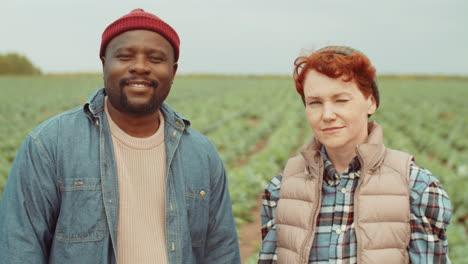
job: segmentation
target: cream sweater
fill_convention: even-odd
[[[165,231],[166,157],[164,138],[164,118],[160,111],[160,126],[155,134],[147,138],[137,138],[128,135],[113,122],[108,112],[106,99],[105,110],[109,122],[118,173],[119,199],[119,208],[117,242],[118,264],[133,263],[167,263],[168,258],[166,248]]]

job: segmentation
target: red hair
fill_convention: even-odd
[[[348,55],[344,55],[331,50],[325,50],[323,51],[315,52],[308,56],[301,56],[296,59],[294,63],[295,66],[293,75],[297,92],[301,95],[301,96],[304,101],[304,93],[303,89],[304,81],[307,72],[314,70],[327,76],[334,79],[343,77],[343,81],[348,82],[354,80],[361,91],[366,98],[374,92],[373,84],[375,76],[376,70],[371,64],[369,59],[364,55],[358,52]]]

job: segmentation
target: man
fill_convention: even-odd
[[[137,9],[110,24],[102,35],[100,57],[102,62],[105,88],[97,91],[84,106],[76,108],[45,121],[28,136],[21,147],[14,162],[0,206],[0,252],[2,263],[240,263],[238,244],[224,166],[214,146],[203,136],[189,127],[191,123],[164,102],[169,92],[177,70],[179,54],[179,37],[174,29],[156,16],[141,9]]]
[[[266,188],[262,204],[262,243],[258,264],[283,263],[306,263],[310,264],[327,263],[371,264],[378,263],[450,263],[448,255],[448,242],[446,233],[452,214],[452,207],[448,196],[438,179],[427,170],[418,166],[415,162],[412,155],[385,147],[382,127],[375,121],[367,120],[378,109],[380,98],[375,76],[376,71],[367,57],[353,48],[342,46],[327,46],[309,55],[296,58],[294,73],[295,86],[304,104],[306,117],[314,136],[301,150],[301,154],[288,160],[283,172],[273,178]]]

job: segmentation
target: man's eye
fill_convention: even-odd
[[[162,62],[163,60],[163,58],[161,57],[152,56],[150,57],[149,58],[150,61],[155,63]]]
[[[322,103],[319,101],[311,101],[307,104],[312,105],[318,105]]]
[[[128,60],[132,57],[130,55],[126,54],[118,54],[116,57],[121,60]]]
[[[348,99],[339,99],[337,100],[336,101],[336,102],[341,103],[345,103],[349,101]]]

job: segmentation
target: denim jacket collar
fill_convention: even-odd
[[[104,110],[104,99],[106,94],[105,92],[105,88],[101,88],[93,93],[88,99],[84,105],[83,110],[92,121],[94,123],[98,122],[98,116],[100,116]],[[190,126],[190,121],[182,115],[174,110],[168,103],[164,102],[163,103],[160,108],[165,118],[166,123],[176,129],[180,131],[184,130],[186,126]]]

